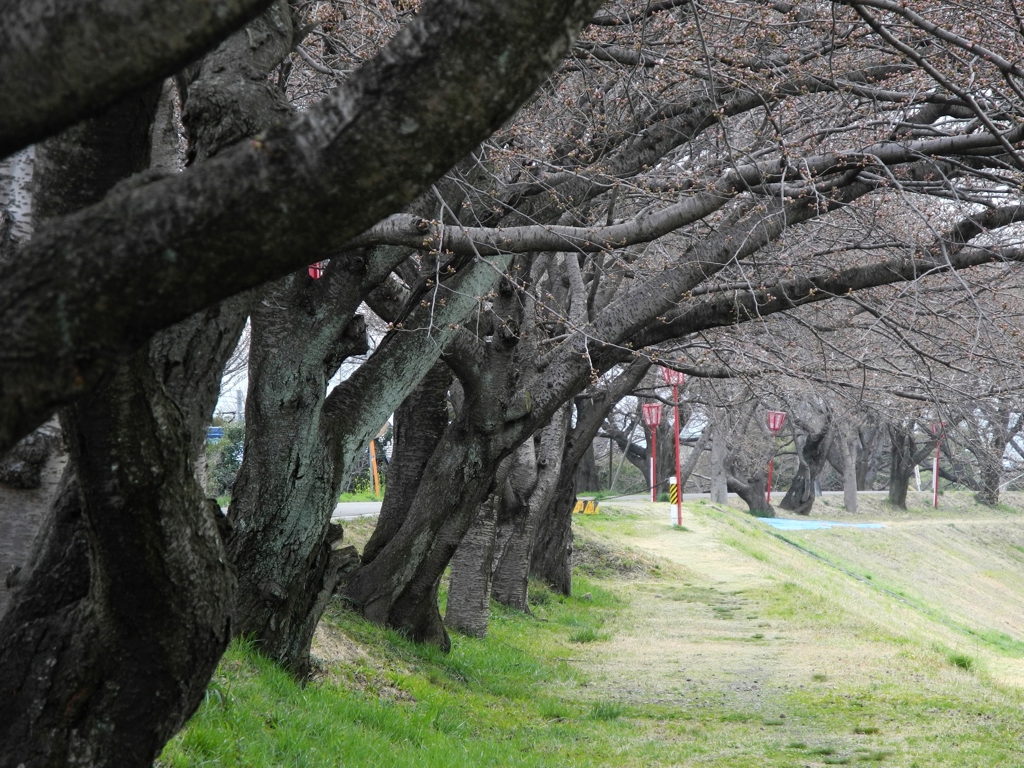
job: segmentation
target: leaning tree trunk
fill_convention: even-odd
[[[443,436],[449,422],[448,392],[453,380],[453,374],[446,364],[438,361],[394,413],[394,444],[387,486],[376,526],[363,551],[362,564],[369,564],[401,527],[413,502],[418,485],[434,449]]]
[[[436,287],[437,302],[415,302],[403,325],[415,331],[398,328],[387,336],[367,362],[325,398],[327,380],[346,356],[345,333],[353,340],[362,333],[350,333],[346,324],[362,298],[385,279],[395,265],[395,253],[379,249],[356,259],[337,259],[316,282],[303,272],[292,277],[293,285],[281,287],[287,300],[261,304],[252,321],[246,455],[234,492],[230,513],[237,526],[228,545],[240,579],[239,632],[255,635],[264,651],[300,675],[304,673],[315,625],[350,565],[355,566],[354,551],[339,551],[329,522],[339,487],[354,457],[366,447],[370,438],[434,365],[447,341],[459,331],[457,325],[494,281],[494,269],[503,267],[502,257],[470,264]],[[448,466],[441,481],[456,477],[456,468]],[[426,592],[436,594],[438,573]],[[425,614],[430,622],[435,620],[436,606]],[[434,632],[445,633],[438,616]],[[317,299],[319,291],[328,293],[332,300]]]
[[[61,765],[82,762],[90,765],[147,766],[201,702],[207,683],[229,639],[234,586],[216,524],[216,504],[207,504],[191,468],[203,425],[184,423],[182,404],[165,395],[144,350],[102,387],[76,405],[66,427],[80,492],[64,487],[57,520],[66,524],[54,530],[49,549],[76,551],[81,535],[85,535],[89,568],[62,586],[37,567],[15,598],[0,627],[0,745],[1,765]]]
[[[576,467],[613,406],[642,381],[651,364],[641,358],[632,363],[593,397],[576,399],[577,410],[575,423],[567,433],[558,477],[546,509],[540,514],[535,530],[529,575],[546,583],[558,592],[567,596],[571,594],[573,540],[572,517],[576,499]],[[586,407],[580,408],[580,403],[588,403]]]
[[[244,460],[233,489],[229,515],[235,527],[227,543],[230,557],[239,579],[237,634],[255,637],[262,651],[302,676],[307,669],[309,645],[320,614],[313,607],[326,604],[347,563],[354,562],[354,553],[333,547],[340,535],[329,527],[344,467],[339,465],[331,440],[333,435],[322,411],[328,378],[345,357],[365,351],[365,328],[361,317],[326,311],[304,310],[303,293],[321,294],[326,288],[303,272],[278,283],[252,313]],[[321,349],[331,349],[333,359],[326,364]]]
[[[493,490],[498,465],[530,435],[534,426],[529,395],[517,391],[510,375],[519,340],[511,324],[504,324],[486,346],[472,345],[467,355],[449,354],[445,360],[455,365],[466,396],[454,421],[448,426],[426,462],[407,515],[398,530],[376,551],[372,560],[363,564],[344,587],[343,597],[368,620],[398,629],[417,642],[431,642],[447,650],[451,645],[435,599],[437,583],[476,517],[480,505]],[[512,284],[502,281],[494,307],[514,306]],[[460,337],[459,343],[473,344],[468,337]],[[463,295],[476,296],[476,292],[463,291]]]
[[[405,521],[401,527],[377,553],[372,561],[360,567],[343,588],[343,597],[368,620],[400,630],[416,642],[429,642],[448,650],[450,642],[434,598],[437,583],[476,516],[478,508],[490,492],[499,462],[511,449],[502,450],[502,435],[489,434],[473,425],[467,408],[449,427],[430,458]]]
[[[759,475],[743,481],[730,475],[728,489],[736,494],[747,504],[749,513],[756,517],[775,517],[774,508],[767,502],[766,493],[766,476]]]

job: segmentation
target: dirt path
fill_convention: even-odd
[[[889,637],[927,637],[954,649],[971,643],[971,637],[888,592],[925,576],[930,586],[921,584],[912,598],[942,606],[958,622],[1024,637],[1024,559],[1013,563],[1015,541],[1024,553],[1024,522],[1009,517],[887,521],[883,531],[845,528],[784,535],[864,574],[855,578],[783,542],[774,532],[751,530],[751,522],[739,515],[688,515],[685,532],[671,529],[659,513],[644,505],[629,505],[630,517],[640,516],[618,540],[636,550],[667,560],[677,566],[673,577],[634,581],[624,587],[630,608],[614,629],[611,639],[587,651],[583,665],[594,678],[594,697],[667,703],[687,707],[723,706],[769,718],[783,715],[785,696],[827,678],[847,688],[869,687],[906,667],[905,648]],[[1024,685],[1024,661],[993,654],[990,672],[1002,684]],[[986,653],[971,644],[971,654]]]

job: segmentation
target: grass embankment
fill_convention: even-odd
[[[200,711],[160,759],[164,766],[460,766],[812,766],[859,763],[898,766],[1024,766],[1024,643],[1024,514],[975,508],[963,501],[953,513],[890,514],[879,506],[866,514],[887,524],[882,530],[838,529],[781,534],[735,510],[690,503],[683,529],[670,527],[666,505],[603,503],[601,515],[578,520],[578,576],[573,598],[564,599],[540,588],[532,589],[533,618],[494,607],[490,636],[483,640],[455,637],[452,654],[416,646],[334,607],[323,622],[315,647],[323,668],[315,681],[303,689],[243,644],[231,648]],[[358,546],[370,522],[358,521],[347,534]],[[840,520],[844,515],[833,506],[815,515]]]

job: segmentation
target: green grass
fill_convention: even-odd
[[[567,660],[574,637],[585,635],[591,643],[610,636],[598,630],[622,603],[608,590],[583,578],[577,580],[577,596],[567,598],[535,585],[530,594],[543,594],[542,619],[495,607],[488,638],[480,640],[455,635],[451,654],[409,642],[397,633],[376,627],[333,604],[324,623],[365,650],[363,660],[342,666],[321,663],[328,675],[302,687],[247,642],[235,642],[225,655],[200,710],[161,755],[159,766],[335,766],[342,765],[449,766],[560,765],[563,758],[584,766],[591,761],[589,743],[612,743],[622,735],[619,729],[608,730],[627,710],[616,702],[581,703],[575,694],[587,681]]]
[[[338,498],[338,503],[359,502],[368,502],[381,501],[383,497],[383,493],[376,495],[371,490],[351,493],[341,493]]]
[[[614,510],[577,522],[579,562],[571,598],[538,584],[529,585],[530,616],[494,604],[488,637],[481,640],[455,635],[448,655],[368,623],[332,603],[323,622],[327,634],[349,651],[341,653],[322,645],[321,672],[304,688],[242,641],[230,647],[197,714],[165,750],[157,764],[161,768],[309,766],[710,766],[717,768],[785,768],[864,764],[904,767],[981,768],[1024,765],[1024,694],[992,683],[993,658],[1020,657],[1024,640],[990,630],[964,632],[937,622],[934,636],[917,629],[901,632],[875,622],[875,612],[918,609],[873,587],[909,588],[878,570],[872,586],[801,553],[790,564],[779,563],[779,552],[794,552],[743,515],[705,509],[694,514],[693,537],[711,525],[721,529],[717,541],[772,576],[760,584],[739,589],[626,545],[653,528],[678,541],[664,517]],[[712,657],[707,675],[678,664],[655,689],[645,689],[640,671],[634,684],[608,685],[603,663],[633,652],[636,670],[646,667],[643,612],[670,609],[705,617],[713,633],[693,640],[703,655],[728,654],[730,648],[779,649],[778,664],[800,653],[790,645],[796,632],[812,632],[822,647],[855,645],[863,655],[838,667],[816,661],[788,678],[784,688],[747,690],[735,679],[720,674]],[[372,529],[372,523],[361,521],[346,527],[346,541],[360,543]],[[833,599],[858,590],[868,596],[862,611]],[[866,567],[844,561],[853,575],[865,574]],[[673,629],[684,635],[691,629],[682,623]]]

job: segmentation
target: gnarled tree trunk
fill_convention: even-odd
[[[508,506],[520,514],[504,517],[499,513],[494,559],[493,594],[498,603],[528,612],[528,583],[536,532],[540,517],[549,510],[560,473],[568,425],[569,409],[565,405],[541,431],[537,441],[528,441],[517,451],[517,455],[527,449],[526,458],[530,461],[528,474],[520,475],[513,469],[507,481],[512,487],[512,496],[517,502],[521,499],[526,502]]]
[[[916,445],[913,434],[913,423],[890,422],[889,428],[891,446],[890,477],[888,503],[900,509],[906,509],[906,501],[909,482],[915,467],[933,451],[935,446],[934,439],[927,441],[920,449]]]
[[[815,499],[815,482],[826,463],[832,439],[831,419],[825,419],[824,428],[798,436],[796,440],[796,451],[798,459],[798,469],[793,481],[779,506],[783,509],[802,515],[809,515]]]

